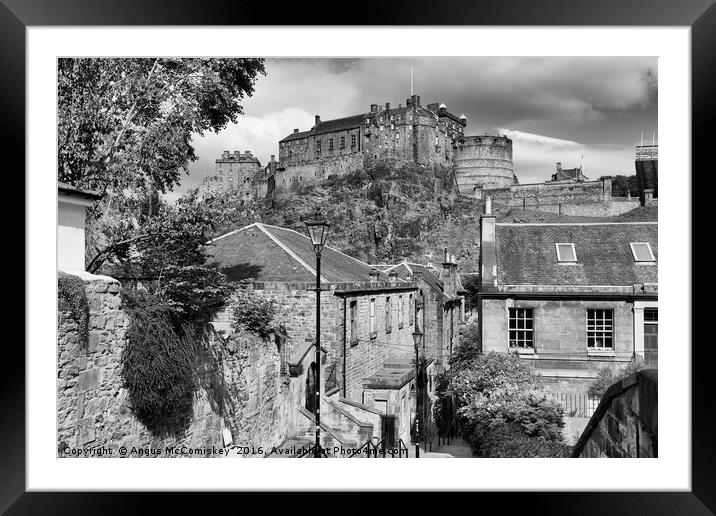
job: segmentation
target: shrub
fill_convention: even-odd
[[[627,364],[621,368],[613,369],[606,367],[599,370],[597,377],[588,389],[588,394],[594,397],[601,398],[609,387],[645,368],[645,364],[643,359],[637,355]]]
[[[526,439],[541,439],[550,443],[563,443],[562,430],[564,426],[564,416],[562,408],[549,397],[540,380],[517,355],[493,353],[481,354],[470,347],[464,347],[451,359],[451,369],[438,378],[437,389],[440,397],[450,396],[458,402],[457,416],[464,437],[470,444],[476,455],[484,456],[488,453],[507,453],[508,447],[502,446],[499,452],[490,451],[488,440],[497,427],[510,424]],[[532,441],[523,441],[533,447],[539,444]],[[524,453],[537,453],[533,450]]]
[[[542,437],[529,436],[524,433],[518,424],[511,423],[493,425],[485,435],[482,441],[481,456],[491,458],[551,458],[568,457],[571,450],[570,446],[560,441],[546,439]]]
[[[242,329],[258,336],[264,340],[268,340],[270,336],[274,331],[273,321],[277,310],[275,302],[258,296],[253,292],[249,290],[238,290],[232,311],[233,321],[235,330]]]
[[[72,318],[78,326],[79,340],[81,346],[86,349],[89,341],[89,307],[85,289],[84,282],[81,278],[60,271],[58,274],[58,302],[59,308],[69,310]]]
[[[188,427],[192,414],[193,395],[197,387],[195,371],[196,352],[192,328],[186,325],[180,326],[172,306],[158,297],[143,292],[125,293],[125,307],[131,321],[127,333],[127,345],[123,351],[121,372],[134,415],[156,436],[181,436]]]

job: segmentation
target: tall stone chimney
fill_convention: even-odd
[[[391,284],[395,284],[398,283],[398,275],[397,271],[393,270],[392,269],[389,273],[389,277],[390,281]]]
[[[497,280],[496,251],[496,217],[487,211],[481,218],[480,237],[481,242],[480,251],[480,283],[483,288],[496,286]]]
[[[391,103],[387,102],[385,104],[385,110],[388,111],[390,110],[390,104]]]
[[[321,123],[321,119],[319,115],[315,115],[315,125],[317,125]]]
[[[370,283],[378,283],[379,281],[379,271],[376,269],[372,269],[369,273],[369,279]]]
[[[447,248],[445,248],[444,253],[443,268],[440,274],[440,279],[443,283],[443,290],[444,294],[451,297],[456,295],[457,288],[456,287],[456,270],[457,266],[454,262],[454,255],[449,254]]]

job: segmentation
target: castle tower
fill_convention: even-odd
[[[653,198],[658,198],[658,144],[646,145],[641,144],[636,147],[635,161],[635,165],[641,203],[645,206],[646,200],[645,191],[652,190]]]
[[[455,172],[459,190],[462,195],[471,196],[476,194],[475,189],[488,188],[507,188],[514,184],[514,178],[512,156],[512,140],[503,136],[486,136],[467,136],[459,139],[455,153]]]

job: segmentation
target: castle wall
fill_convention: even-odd
[[[507,188],[478,189],[473,193],[476,197],[485,199],[488,195],[493,202],[503,206],[528,209],[573,216],[615,216],[632,210],[640,206],[639,199],[612,198],[611,178],[605,177],[595,181],[556,183],[525,184],[513,185]]]
[[[514,177],[512,161],[512,142],[509,138],[496,136],[469,136],[461,139],[456,147],[455,154],[455,166],[457,183],[461,194],[471,196],[475,188],[505,188],[511,186],[514,182]]]

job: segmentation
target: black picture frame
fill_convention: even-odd
[[[415,0],[386,1],[353,9],[341,9],[332,2],[299,3],[241,3],[236,1],[148,0],[99,1],[65,0],[0,0],[0,99],[3,155],[18,158],[14,172],[14,192],[30,193],[25,188],[24,175],[15,171],[24,169],[25,127],[25,29],[32,26],[151,25],[232,25],[234,20],[241,25],[460,25],[691,26],[692,116],[692,169],[713,176],[709,132],[716,110],[716,7],[713,0],[558,0],[485,2],[457,0],[434,2]],[[692,361],[692,492],[597,492],[481,493],[477,498],[483,507],[494,505],[540,514],[716,514],[716,441],[713,437],[716,426],[715,379],[709,359]],[[2,454],[0,458],[0,510],[12,514],[127,514],[148,508],[153,502],[146,493],[130,497],[123,493],[25,493],[25,350],[13,339],[4,346],[5,367],[0,377],[2,402]],[[211,495],[211,503],[229,502],[243,508],[266,501],[260,494]],[[161,495],[163,512],[186,505],[185,496],[167,492]],[[28,274],[24,253],[18,244],[12,267]],[[344,507],[357,507],[353,500],[364,498],[358,492],[339,498]],[[291,503],[297,507],[308,503],[306,495],[297,494]],[[710,345],[693,340],[692,355]],[[695,204],[693,221],[706,210]],[[333,12],[338,19],[327,19]],[[463,503],[451,499],[450,505]]]

